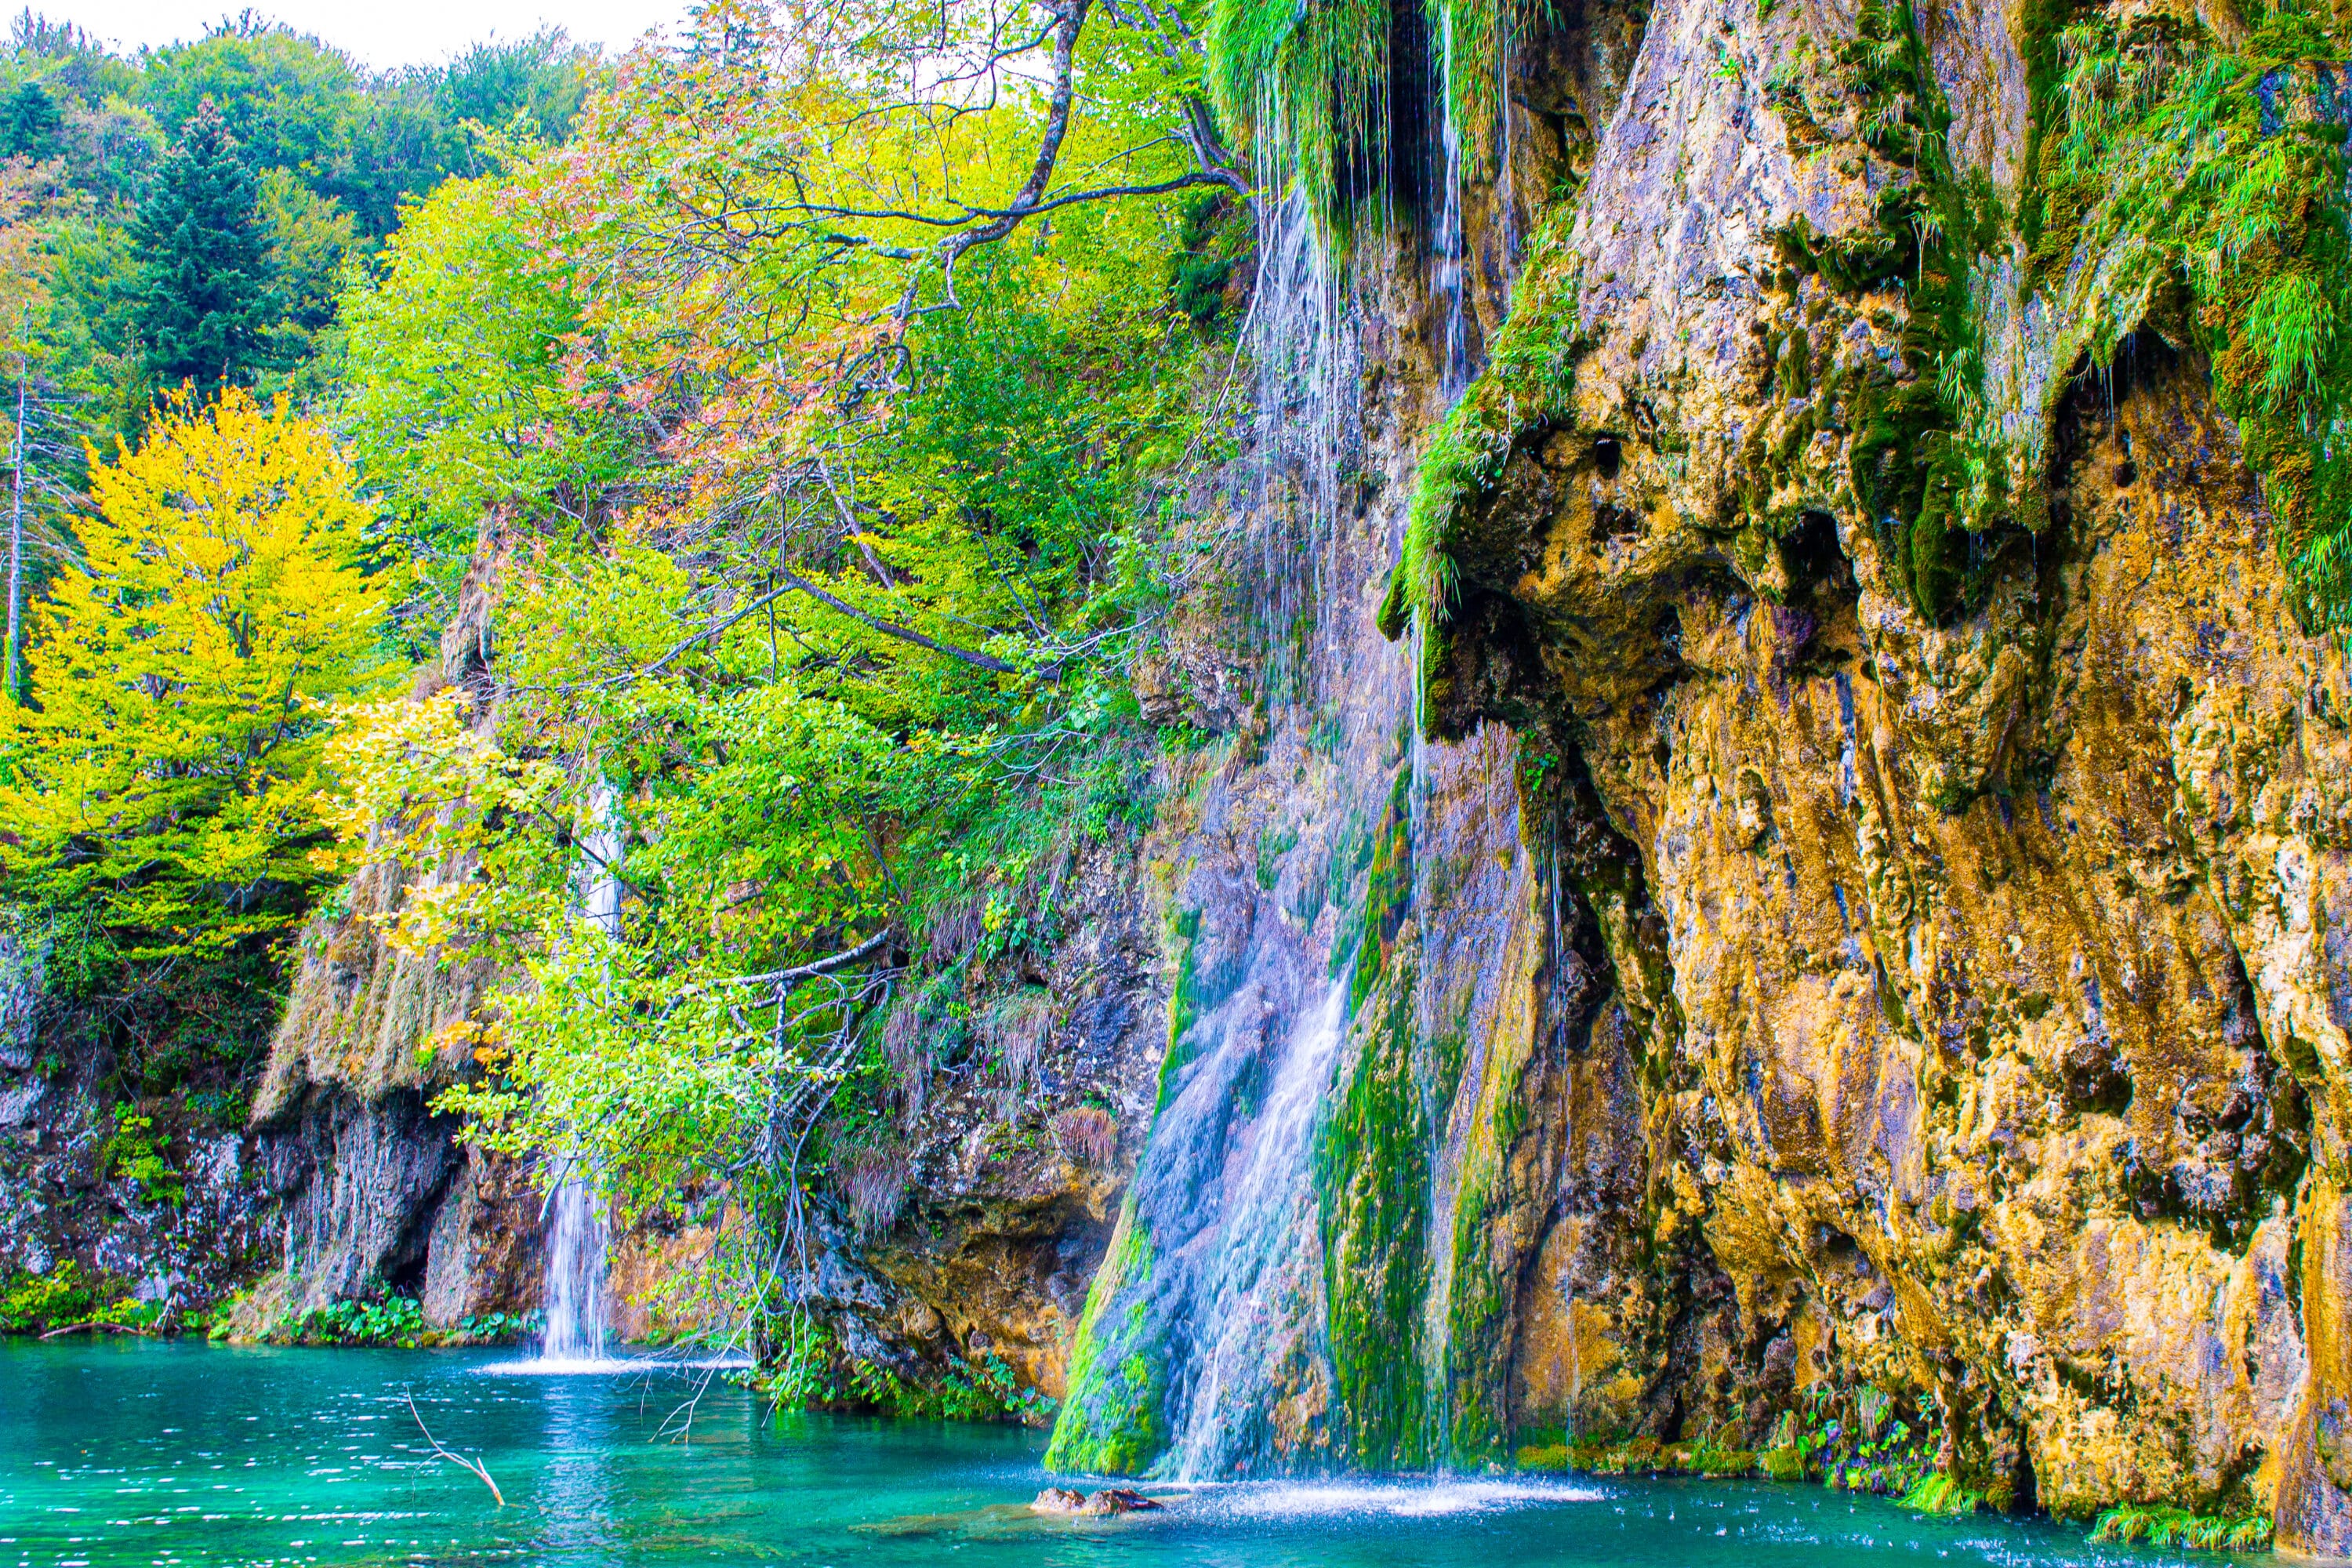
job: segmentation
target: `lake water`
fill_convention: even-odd
[[[1192,1489],[1160,1514],[1099,1522],[1036,1518],[1021,1507],[1044,1485],[1042,1433],[831,1416],[770,1419],[752,1396],[712,1379],[687,1419],[698,1377],[502,1375],[513,1352],[268,1350],[134,1342],[43,1344],[0,1340],[0,1566],[68,1564],[904,1564],[1294,1565],[1720,1565],[1724,1568],[1859,1568],[1867,1563],[2140,1564],[2187,1560],[2179,1553],[2086,1547],[2078,1530],[2032,1521],[1921,1520],[1885,1501],[1759,1483],[1531,1481],[1504,1477],[1439,1481],[1271,1483]],[[482,1462],[506,1496],[501,1508],[477,1477],[434,1456],[410,1412],[409,1397],[443,1446]]]

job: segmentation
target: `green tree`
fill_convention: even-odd
[[[154,191],[140,211],[133,231],[141,260],[136,322],[150,377],[165,387],[187,382],[205,386],[248,384],[269,360],[269,333],[277,320],[268,233],[257,199],[256,184],[215,106],[206,100],[189,121],[161,171]]]
[[[26,158],[39,163],[57,156],[62,146],[64,119],[54,98],[39,83],[27,80],[0,105],[0,155]]]
[[[222,25],[199,41],[159,50],[149,60],[139,88],[139,100],[165,126],[186,123],[210,103],[253,167],[308,170],[314,179],[333,171],[343,159],[352,123],[362,112],[366,80],[349,58],[319,40],[260,20],[250,14]]]
[[[81,560],[66,567],[38,614],[28,664],[36,708],[10,712],[0,747],[0,812],[16,838],[0,846],[0,889],[15,904],[92,914],[125,961],[215,957],[282,931],[303,913],[310,889],[341,869],[321,823],[317,769],[329,702],[363,689],[376,668],[381,601],[355,562],[370,513],[334,441],[319,426],[232,388],[208,405],[185,393],[167,401],[141,445],[92,472],[98,515],[80,523]]]

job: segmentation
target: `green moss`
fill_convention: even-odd
[[[1155,1110],[1164,1110],[1174,1091],[1174,1086],[1183,1068],[1192,1060],[1194,1049],[1190,1031],[1200,1006],[1196,957],[1201,912],[1195,909],[1178,911],[1171,924],[1171,945],[1176,949],[1175,973],[1171,993],[1169,1037],[1158,1079]]]
[[[1321,1211],[1329,1342],[1339,1404],[1348,1414],[1343,1440],[1349,1458],[1365,1468],[1417,1468],[1431,1460],[1423,1416],[1428,1396],[1417,1329],[1429,1279],[1428,1249],[1430,1125],[1414,1077],[1409,964],[1381,991],[1316,1148],[1315,1173]],[[1360,960],[1359,974],[1374,966]]]
[[[1138,1291],[1151,1277],[1154,1249],[1130,1194],[1109,1252],[1092,1284],[1073,1345],[1067,1386],[1045,1460],[1046,1469],[1061,1473],[1139,1474],[1165,1446],[1164,1374],[1143,1343],[1148,1332]],[[1129,1302],[1118,1322],[1107,1321],[1123,1296]]]
[[[1211,89],[1221,119],[1270,147],[1276,179],[1303,188],[1327,216],[1340,216],[1342,187],[1350,171],[1384,170],[1388,160],[1387,85],[1390,9],[1385,0],[1215,0],[1204,32]]]
[[[1862,140],[1881,161],[1909,173],[1881,188],[1868,226],[1833,237],[1815,237],[1801,217],[1778,237],[1784,259],[1849,297],[1899,292],[1906,305],[1898,344],[1907,378],[1874,363],[1841,386],[1854,496],[1876,522],[1891,584],[1928,620],[1940,620],[1969,597],[1966,537],[2004,520],[2039,527],[2039,510],[2019,517],[1998,439],[1986,430],[1980,311],[1970,289],[1976,257],[2000,241],[2001,210],[1983,173],[1956,177],[1945,147],[1951,115],[1906,0],[1868,0],[1835,58],[1845,89],[1860,105]]]
[[[1574,1471],[1600,1475],[1685,1475],[1728,1479],[1756,1475],[1759,1457],[1751,1451],[1721,1446],[1707,1440],[1666,1444],[1654,1437],[1608,1434],[1557,1443],[1523,1447],[1517,1453],[1517,1466],[1523,1470]]]
[[[1353,963],[1349,1007],[1352,1015],[1387,971],[1413,889],[1413,873],[1409,770],[1400,770],[1383,815],[1368,845],[1370,851],[1362,901],[1346,917],[1333,939],[1332,963],[1335,975],[1340,966]]]
[[[2165,13],[2139,14],[2122,26],[2104,16],[2062,29],[2045,43],[2053,81],[2037,108],[2042,214],[2034,260],[2071,327],[2060,347],[2060,363],[2109,364],[2126,337],[2148,326],[2202,349],[2211,363],[2219,404],[2232,419],[2278,523],[2275,541],[2294,584],[2296,610],[2310,629],[2352,630],[2352,457],[2342,436],[2352,402],[2352,250],[2347,244],[2344,107],[2332,73],[2347,50],[2319,15],[2296,1],[2265,9],[2242,41],[2227,49],[2199,26]]]
[[[1553,210],[1530,239],[1514,310],[1493,341],[1490,361],[1432,437],[1418,466],[1402,556],[1377,615],[1382,634],[1394,640],[1417,616],[1423,634],[1422,677],[1425,683],[1442,665],[1444,633],[1458,590],[1457,535],[1463,524],[1490,497],[1512,452],[1570,420],[1575,386],[1575,366],[1591,344],[1579,320],[1577,271],[1566,239],[1574,207],[1567,203]]]

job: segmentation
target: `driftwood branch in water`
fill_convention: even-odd
[[[79,1332],[95,1332],[101,1331],[146,1337],[154,1337],[154,1330],[109,1322],[91,1321],[68,1325],[46,1331],[37,1337],[43,1342]]]
[[[404,1388],[404,1395],[416,1423],[436,1457],[467,1470],[479,1479],[491,1491],[499,1508],[507,1506],[502,1492],[481,1461],[460,1456],[445,1447],[430,1431],[415,1404],[412,1392]]]

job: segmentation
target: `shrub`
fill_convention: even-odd
[[[2163,1547],[2230,1552],[2266,1551],[2272,1545],[2273,1521],[2265,1516],[2231,1517],[2199,1515],[2179,1507],[2125,1504],[2111,1509],[2101,1515],[2088,1539],[2095,1543],[2147,1543]]]
[[[277,1342],[306,1345],[416,1347],[425,1329],[420,1303],[414,1298],[393,1296],[375,1300],[341,1300],[305,1311],[268,1337]]]
[[[89,1321],[98,1305],[100,1290],[72,1260],[65,1260],[46,1274],[18,1273],[0,1282],[0,1332],[34,1332]]]

